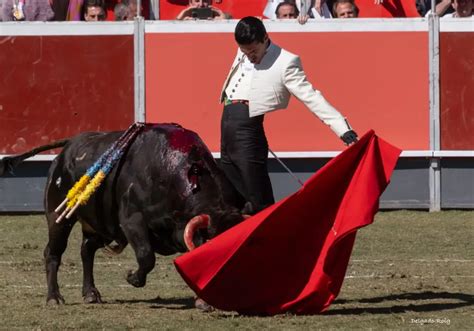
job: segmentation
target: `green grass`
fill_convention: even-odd
[[[474,211],[445,211],[438,213],[415,211],[378,212],[374,224],[359,231],[352,257],[340,295],[326,314],[311,316],[297,316],[289,314],[270,317],[248,317],[229,312],[202,313],[193,308],[193,293],[180,278],[172,264],[173,257],[159,257],[154,271],[149,275],[146,287],[137,290],[124,281],[127,270],[136,268],[133,253],[128,247],[119,257],[109,258],[99,251],[97,255],[95,269],[96,283],[106,303],[99,305],[83,305],[81,295],[82,273],[79,251],[81,238],[79,225],[74,228],[59,274],[59,281],[66,305],[55,307],[45,306],[46,284],[42,252],[47,241],[46,223],[43,216],[0,216],[0,330],[23,329],[61,330],[66,329],[129,329],[188,330],[244,330],[267,329],[291,330],[340,329],[472,329],[474,325],[474,249],[473,245]]]

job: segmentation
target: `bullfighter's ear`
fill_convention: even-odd
[[[247,201],[241,211],[241,214],[246,215],[253,215],[255,214],[255,210],[251,202],[249,201]]]

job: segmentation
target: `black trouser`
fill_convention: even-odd
[[[248,106],[242,103],[225,105],[221,121],[221,165],[226,175],[239,192],[244,196],[246,200],[252,203],[255,213],[274,203],[273,192],[267,168],[268,146],[263,126],[264,115],[250,118],[249,113]]]

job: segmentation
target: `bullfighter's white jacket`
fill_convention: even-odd
[[[338,137],[340,137],[351,128],[346,120],[322,95],[320,91],[314,89],[312,85],[307,79],[299,57],[271,43],[260,63],[254,65],[254,70],[251,83],[249,95],[249,113],[250,117],[261,115],[275,110],[287,108],[291,94],[304,103],[311,112],[312,112],[335,132]],[[244,55],[239,48],[236,57],[222,89],[220,99],[221,104],[225,99],[225,90],[237,68],[243,60]]]

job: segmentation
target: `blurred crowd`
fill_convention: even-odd
[[[137,0],[0,0],[0,21],[99,21],[112,20],[119,21],[134,20],[139,11]],[[278,19],[295,19],[302,25],[313,19],[349,18],[359,18],[360,4],[367,8],[367,1],[373,6],[392,6],[401,0],[266,0],[269,1],[261,14],[261,18]],[[180,5],[182,9],[174,19],[179,20],[221,20],[234,18],[231,13],[225,12],[216,5],[224,0],[166,0],[171,3]],[[474,0],[436,0],[434,11],[439,17],[472,17]],[[432,13],[431,0],[403,0],[401,2],[408,2],[415,7],[419,16],[426,16]],[[153,19],[160,16],[151,10],[150,0],[142,0],[140,4],[140,13],[147,19]],[[234,7],[239,0],[225,0],[234,1]]]

